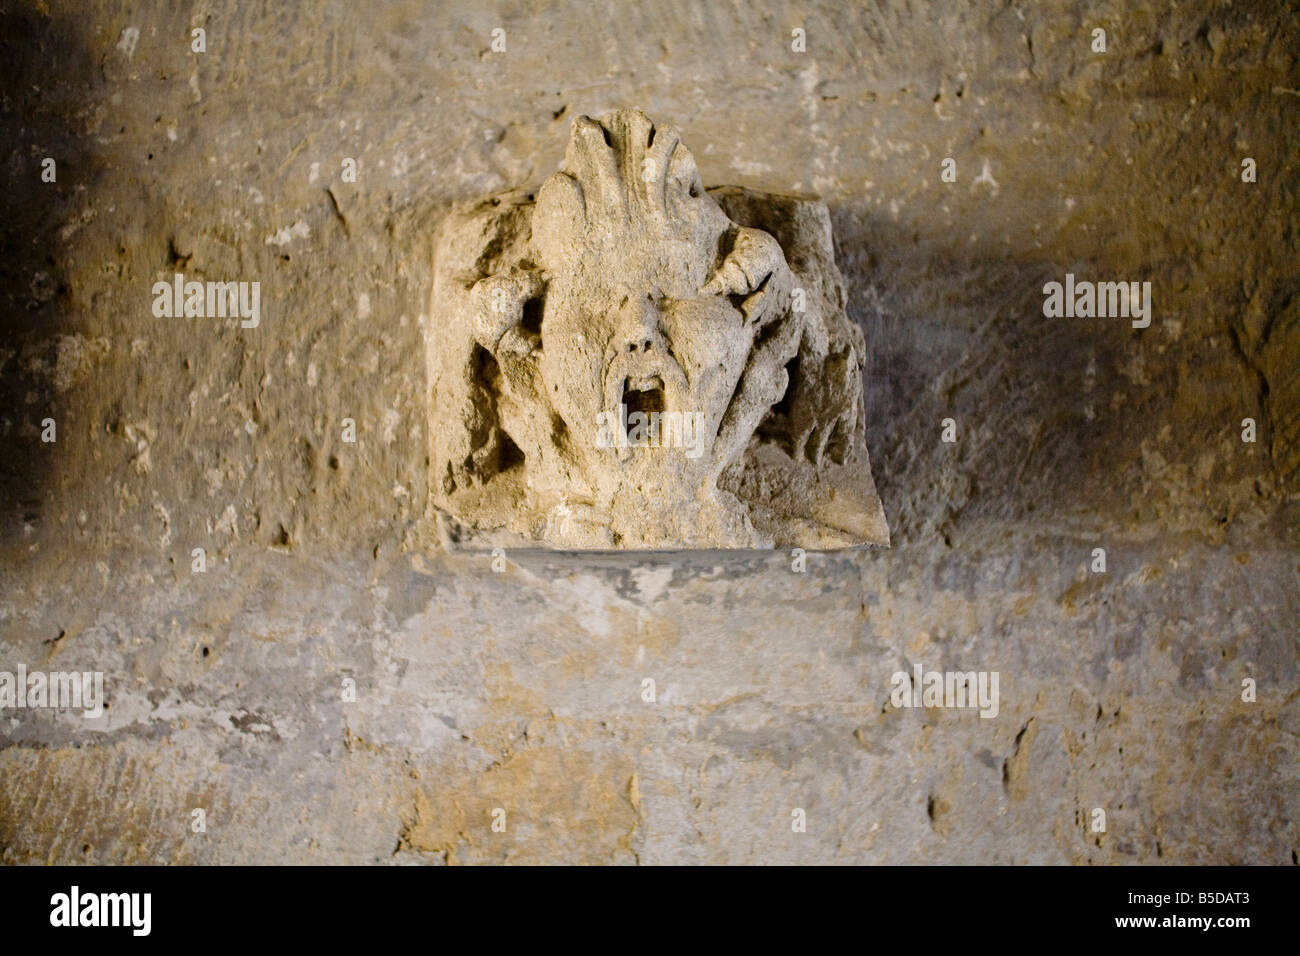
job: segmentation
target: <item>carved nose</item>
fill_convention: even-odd
[[[648,352],[656,348],[661,336],[659,330],[659,310],[650,297],[646,296],[639,302],[629,302],[622,308],[619,336],[622,350],[629,353]]]

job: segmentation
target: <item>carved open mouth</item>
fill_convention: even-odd
[[[634,412],[640,412],[647,416],[653,412],[662,413],[666,411],[666,400],[663,381],[657,374],[645,377],[627,378],[624,382],[621,402],[626,406],[628,417]]]

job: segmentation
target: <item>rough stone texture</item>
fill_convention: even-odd
[[[624,110],[575,120],[564,166],[534,195],[521,190],[487,198],[448,216],[436,245],[434,279],[427,329],[433,498],[448,541],[463,542],[476,530],[481,542],[593,549],[745,548],[783,546],[826,548],[889,542],[867,455],[861,381],[864,348],[862,332],[844,316],[845,291],[834,261],[829,215],[817,201],[723,188],[718,194],[733,217],[704,188],[693,156],[672,127],[658,127],[641,111]]]
[[[50,3],[9,4],[0,15],[0,182],[10,203],[0,238],[0,668],[103,669],[111,706],[102,722],[33,710],[0,715],[0,858],[9,862],[259,861],[1250,862],[1293,864],[1300,849],[1300,709],[1296,219],[1297,17],[1285,4],[1161,3],[748,4],[436,4]],[[491,193],[539,187],[562,154],[573,119],[633,104],[677,123],[705,182],[821,196],[829,211],[851,319],[863,330],[865,434],[893,548],[809,557],[803,574],[787,552],[666,556],[515,554],[494,574],[490,555],[445,553],[425,521],[432,483],[424,338],[436,229],[453,207]],[[174,275],[262,282],[262,323],[152,317],[150,287]],[[1042,286],[1064,276],[1153,282],[1153,321],[1044,319]],[[892,707],[890,674],[913,666],[1001,672],[1000,713]],[[57,184],[40,182],[42,157],[59,156]],[[189,29],[206,26],[208,52],[190,53]],[[38,441],[46,415],[59,420],[57,444]],[[1107,29],[1108,53],[1090,52],[1092,28]],[[194,807],[208,809],[208,833],[190,832]],[[194,547],[207,549],[209,571],[190,573]],[[1258,161],[1258,182],[1241,182],[1242,158]],[[807,29],[807,53],[790,50],[793,27]],[[1107,573],[1088,570],[1096,547],[1107,550]],[[492,28],[506,29],[507,52],[491,52]],[[793,808],[807,811],[807,833],[791,832]],[[357,182],[341,180],[343,158],[358,160]],[[357,422],[357,443],[341,441],[341,419]],[[957,182],[940,180],[943,158],[956,159]],[[957,442],[940,441],[942,419],[955,419]],[[1107,809],[1106,833],[1088,827],[1096,807]],[[1243,678],[1258,681],[1256,703],[1241,700]],[[507,832],[491,832],[494,808],[507,810]],[[1249,416],[1260,440],[1239,440]]]

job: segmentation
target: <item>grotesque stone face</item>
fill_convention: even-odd
[[[887,535],[862,441],[861,394],[862,336],[843,315],[842,284],[834,267],[826,209],[811,201],[731,190],[705,193],[693,158],[673,128],[658,128],[640,111],[619,111],[597,120],[577,119],[563,166],[534,197],[514,191],[455,212],[442,227],[437,247],[428,349],[432,394],[431,424],[432,498],[451,537],[490,543],[533,543],[571,548],[766,547],[789,544],[820,547],[886,543]],[[737,224],[719,200],[778,234]],[[789,266],[782,242],[810,274],[798,276]]]

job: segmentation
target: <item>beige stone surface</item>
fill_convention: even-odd
[[[1239,3],[694,4],[507,3],[175,4],[30,0],[0,12],[0,184],[7,198],[0,283],[0,669],[102,670],[110,707],[97,722],[50,710],[0,711],[0,861],[41,862],[797,862],[1294,863],[1300,850],[1297,739],[1300,683],[1295,183],[1300,180],[1297,15],[1283,5]],[[892,547],[798,557],[790,551],[587,554],[446,551],[428,517],[436,484],[427,356],[439,232],[453,211],[488,195],[535,195],[560,164],[575,119],[631,107],[676,128],[729,221],[777,237],[790,270],[820,276],[862,338],[862,428]],[[1152,322],[1044,316],[1043,286],[1068,274],[1091,281],[1151,281]],[[999,712],[893,705],[891,678],[915,668],[1000,673]],[[152,286],[180,274],[196,282],[260,282],[260,319],[154,316]],[[832,233],[801,262],[780,232],[780,196],[812,195],[826,208],[797,221]]]

